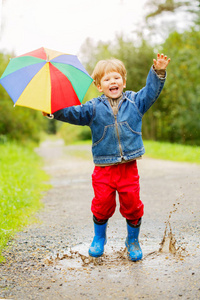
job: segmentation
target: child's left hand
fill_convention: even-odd
[[[162,70],[160,69],[164,70],[166,69],[171,59],[169,58],[168,60],[166,54],[164,57],[164,54],[161,54],[161,56],[158,52],[157,56],[157,60],[155,59],[153,59],[154,66],[156,70]]]

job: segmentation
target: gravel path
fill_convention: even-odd
[[[28,227],[23,231],[17,234],[5,252],[6,263],[0,265],[0,299],[13,299],[17,300],[28,299],[46,300],[73,299],[129,299],[200,299],[200,228],[199,224],[200,214],[200,203],[199,199],[200,191],[200,166],[193,164],[179,163],[143,158],[138,164],[140,174],[141,192],[141,197],[145,205],[145,213],[141,229],[140,241],[144,254],[144,260],[134,263],[127,260],[124,244],[126,233],[126,222],[121,216],[117,208],[115,215],[109,220],[108,233],[108,240],[104,257],[97,259],[92,259],[88,257],[87,251],[93,237],[93,226],[90,208],[93,192],[91,184],[91,176],[93,169],[93,165],[89,146],[65,146],[61,140],[45,142],[35,151],[44,158],[45,169],[51,176],[52,189],[42,198],[45,208],[38,213],[38,223]]]

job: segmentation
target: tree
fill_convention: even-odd
[[[145,19],[144,23],[140,26],[141,35],[146,39],[151,40],[151,44],[154,45],[163,43],[170,33],[176,31],[182,33],[194,26],[199,31],[200,19],[200,0],[194,0],[188,1],[184,0],[180,1],[176,0],[148,0],[145,5],[146,11]]]
[[[199,120],[200,112],[200,88],[199,75],[200,63],[198,54],[200,46],[200,32],[192,29],[183,33],[179,33],[175,32],[169,35],[163,46],[163,52],[168,54],[172,59],[168,68],[168,74],[165,86],[160,99],[153,108],[153,112],[156,120],[156,126],[157,130],[156,137],[159,140],[168,140],[171,142],[175,142],[196,145],[200,145],[200,124]]]
[[[150,7],[152,11],[146,15],[146,20],[148,20],[150,18],[160,15],[165,12],[170,12],[174,13],[178,11],[185,10],[187,10],[187,12],[198,16],[198,12],[199,6],[200,1],[198,0],[183,1],[167,0],[163,1],[159,0],[148,0],[146,5]]]
[[[143,87],[145,83],[148,70],[152,64],[152,60],[155,55],[152,47],[146,41],[141,39],[140,45],[134,43],[132,40],[124,39],[122,35],[117,35],[114,41],[106,42],[100,42],[95,45],[91,39],[87,39],[83,45],[81,49],[81,56],[84,57],[84,64],[89,73],[91,74],[96,64],[99,60],[106,59],[114,57],[119,59],[123,61],[126,67],[128,76],[127,89],[131,89],[137,90]]]

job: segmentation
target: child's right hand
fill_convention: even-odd
[[[43,116],[47,116],[47,113],[43,112],[42,113]]]

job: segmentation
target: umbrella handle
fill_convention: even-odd
[[[52,114],[48,114],[45,116],[49,119],[54,119],[54,115]]]

